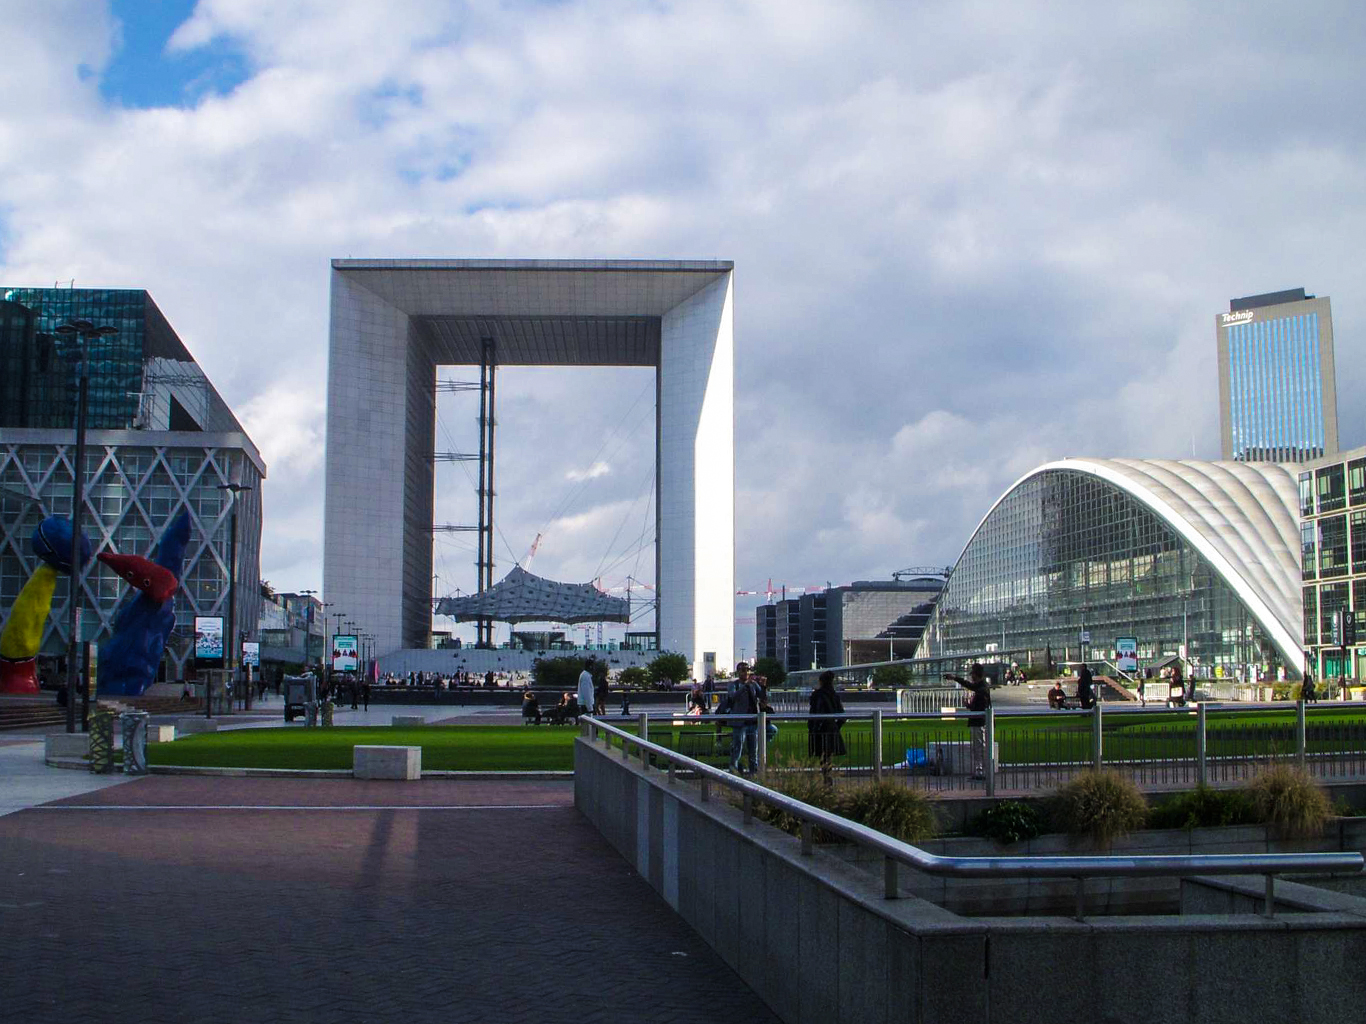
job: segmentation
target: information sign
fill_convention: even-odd
[[[1119,670],[1125,672],[1136,672],[1138,668],[1137,647],[1137,639],[1130,637],[1120,637],[1115,640],[1116,660],[1116,665]]]
[[[358,639],[356,635],[346,635],[338,634],[333,636],[332,653],[332,668],[336,671],[356,671],[358,667]]]

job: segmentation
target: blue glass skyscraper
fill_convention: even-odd
[[[1338,452],[1338,438],[1333,338],[1329,297],[1306,296],[1303,288],[1230,300],[1229,312],[1216,315],[1220,388],[1222,457],[1227,460],[1300,463]]]

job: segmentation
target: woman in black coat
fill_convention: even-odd
[[[823,776],[828,784],[832,784],[832,757],[846,754],[846,747],[840,731],[844,723],[844,718],[808,719],[808,751],[810,756],[819,759]],[[810,697],[809,710],[810,715],[826,715],[843,714],[845,710],[838,694],[834,688],[834,672],[826,671],[820,676],[819,683]]]

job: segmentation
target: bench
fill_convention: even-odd
[[[355,745],[353,749],[353,777],[360,779],[372,779],[414,781],[421,779],[421,747],[410,746]]]
[[[216,732],[218,728],[218,722],[214,719],[196,717],[178,719],[175,727],[178,735],[186,735],[199,733]]]
[[[426,720],[424,716],[418,715],[394,715],[391,719],[391,723],[392,727],[418,727],[426,725]]]
[[[177,737],[177,727],[172,725],[148,725],[146,729],[147,743],[158,743],[173,742]]]

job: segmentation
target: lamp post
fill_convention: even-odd
[[[239,659],[240,645],[236,629],[236,591],[238,534],[237,497],[240,492],[252,490],[250,486],[236,482],[218,485],[218,490],[230,492],[230,519],[229,582],[227,638],[229,650],[225,652],[226,668],[231,680]],[[250,710],[250,686],[245,687],[244,709]]]
[[[84,475],[84,458],[89,382],[85,343],[94,339],[117,333],[117,329],[109,325],[96,326],[88,320],[74,319],[55,328],[55,332],[68,340],[79,339],[80,343],[74,356],[79,368],[78,395],[75,426],[75,449],[73,467],[73,496],[71,519],[72,531],[70,585],[68,608],[68,635],[66,732],[76,733],[75,700],[78,673],[77,664],[80,645],[78,630],[80,599],[84,569],[80,542]],[[83,705],[88,714],[88,689],[83,688]],[[87,720],[87,714],[82,714],[83,722]]]

